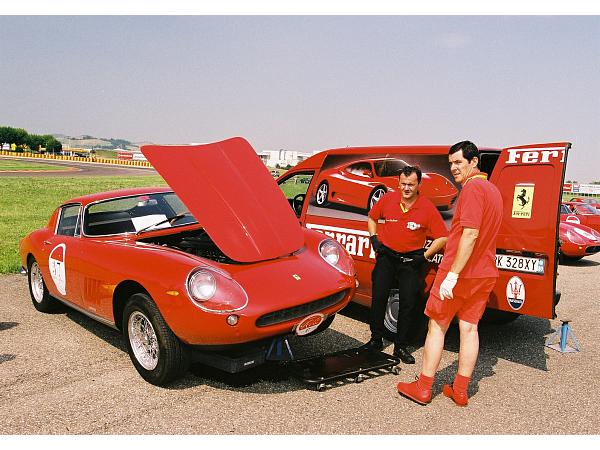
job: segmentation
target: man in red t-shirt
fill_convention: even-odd
[[[418,380],[411,383],[399,382],[397,388],[399,393],[420,404],[430,403],[431,397],[431,387],[441,359],[446,331],[455,314],[459,320],[460,344],[458,370],[453,384],[443,386],[443,393],[454,400],[457,405],[464,406],[468,403],[467,387],[476,363],[479,347],[479,341],[477,325],[485,309],[490,294],[499,275],[495,263],[496,239],[502,218],[503,204],[501,195],[497,188],[487,180],[487,175],[478,170],[479,152],[476,146],[467,140],[452,146],[449,151],[450,170],[456,182],[461,183],[462,189],[457,203],[443,260],[440,265],[424,312],[430,317],[428,332],[423,353],[423,366]]]
[[[408,364],[414,364],[414,358],[407,350],[409,328],[414,319],[414,310],[423,288],[421,269],[424,262],[436,253],[444,246],[448,232],[440,213],[429,199],[420,196],[418,190],[421,181],[422,173],[418,167],[405,166],[399,175],[399,191],[386,193],[373,207],[369,213],[368,226],[372,247],[376,254],[376,263],[372,273],[372,298],[370,324],[371,339],[365,346],[375,351],[383,349],[384,317],[391,289],[398,286],[399,297],[397,326],[393,354]],[[426,252],[423,248],[427,237],[435,238]],[[381,220],[385,221],[381,224],[377,224]]]

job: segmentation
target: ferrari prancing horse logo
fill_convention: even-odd
[[[301,279],[302,278],[298,275],[297,274],[293,274],[292,276],[295,280],[300,281]]]
[[[520,183],[515,186],[512,211],[512,218],[532,219],[532,209],[535,187],[533,183]]]

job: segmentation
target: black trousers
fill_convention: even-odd
[[[370,327],[372,339],[384,338],[384,318],[391,289],[398,288],[399,292],[399,305],[397,325],[397,331],[394,341],[397,345],[406,346],[410,337],[409,330],[415,319],[415,309],[422,295],[423,285],[422,267],[424,260],[422,256],[422,251],[415,253],[420,254],[415,260],[408,262],[402,262],[402,258],[393,256],[389,251],[380,252],[377,256],[376,262],[372,275],[372,301],[370,317]],[[410,253],[405,255],[410,258]]]

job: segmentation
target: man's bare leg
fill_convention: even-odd
[[[474,370],[478,355],[479,347],[478,325],[473,324],[459,319],[460,341],[458,373],[462,376],[470,378]]]
[[[430,318],[428,328],[428,332],[424,346],[422,371],[421,373],[429,377],[434,377],[440,363],[444,346],[445,335],[448,328],[448,326],[443,327],[434,320]]]

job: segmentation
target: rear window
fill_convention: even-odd
[[[79,213],[82,205],[77,204],[75,205],[70,205],[64,206],[61,210],[60,216],[57,227],[56,234],[66,236],[75,236],[80,234],[79,229]]]
[[[172,192],[164,193],[148,194],[112,199],[92,204],[87,207],[84,214],[84,234],[88,236],[115,235],[115,234],[132,233],[144,230],[151,230],[185,225],[197,222],[178,197]],[[175,218],[178,214],[182,217]]]

